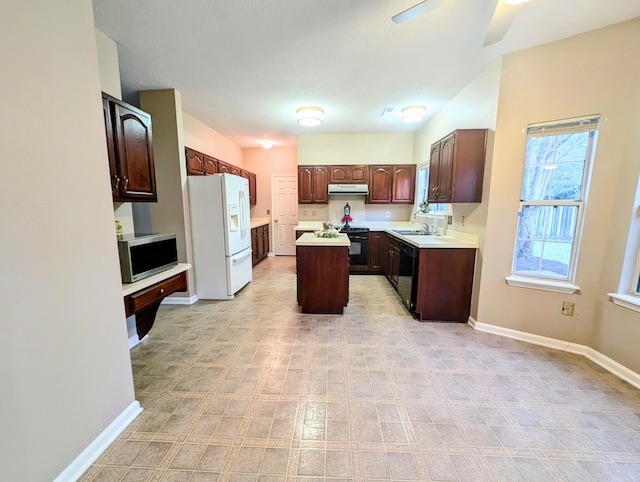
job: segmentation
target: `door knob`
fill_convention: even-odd
[[[277,223],[278,223],[278,219],[275,219],[274,222]]]

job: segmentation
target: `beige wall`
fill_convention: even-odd
[[[98,53],[99,68],[101,87],[102,91],[118,99],[122,98],[118,53],[116,41],[114,41],[104,33],[96,28],[95,31],[97,51]]]
[[[185,112],[182,113],[184,133],[184,145],[206,154],[214,157],[238,167],[244,167],[242,149],[231,140],[209,127],[194,117]]]
[[[480,246],[477,252],[471,312],[471,316],[476,318],[477,312],[480,282],[482,273],[482,262],[484,255],[485,231],[491,175],[493,142],[496,120],[501,69],[501,62],[497,60],[467,86],[417,132],[414,139],[414,160],[419,166],[429,160],[430,146],[444,136],[456,129],[486,128],[490,130],[485,163],[482,203],[450,204],[447,211],[453,214],[454,222],[450,229],[479,236]]]
[[[0,416],[0,480],[52,481],[126,408],[134,402],[133,380],[126,332],[117,249],[114,241],[113,216],[103,118],[100,99],[100,82],[91,1],[80,0],[72,2],[9,2],[0,18],[0,50],[5,68],[0,78],[3,114],[0,118],[0,179],[8,180],[0,191],[0,204],[3,208],[3,231],[0,255],[0,292],[2,296],[0,370],[2,397]],[[19,159],[30,159],[28,168]]]
[[[186,162],[184,150],[182,105],[180,92],[174,89],[165,89],[139,92],[141,108],[152,116],[154,142],[153,145],[158,201],[147,205],[149,210],[152,232],[167,232],[176,234],[179,261],[192,263],[189,201],[188,196]],[[195,296],[195,284],[193,270],[187,272],[188,286],[187,296]],[[171,295],[173,297],[185,297],[185,292]]]
[[[294,147],[274,147],[268,150],[261,148],[243,148],[244,168],[257,175],[257,202],[255,206],[251,208],[251,216],[259,218],[270,217],[266,211],[272,209],[271,190],[271,176],[275,175],[290,174],[297,175],[297,149]]]
[[[636,341],[640,332],[640,315],[612,306],[605,293],[617,290],[629,223],[629,211],[632,207],[639,170],[640,143],[638,139],[640,89],[640,18],[632,21],[505,56],[503,62],[487,222],[484,262],[477,321],[583,344],[587,344],[636,371],[640,371],[640,353]],[[602,118],[589,195],[576,281],[582,294],[570,295],[507,286],[504,279],[510,272],[516,227],[527,124],[600,113]],[[561,316],[562,300],[575,301],[575,317]]]
[[[394,133],[392,134],[350,134],[316,135],[298,135],[298,165],[384,164],[413,164],[413,133]]]

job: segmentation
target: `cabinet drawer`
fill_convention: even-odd
[[[127,317],[140,311],[143,309],[161,301],[167,296],[175,292],[187,290],[187,283],[186,272],[182,272],[172,277],[166,279],[140,291],[130,295],[125,298],[125,309]]]

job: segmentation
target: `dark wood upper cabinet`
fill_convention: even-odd
[[[369,179],[369,166],[363,165],[350,165],[340,166],[328,166],[329,170],[329,183],[334,184],[365,183],[367,183]]]
[[[301,204],[328,204],[328,192],[329,168],[326,166],[299,166],[298,171],[298,202]]]
[[[257,202],[257,176],[255,173],[249,172],[249,191],[250,205],[255,205]]]
[[[333,184],[342,183],[349,183],[349,177],[348,166],[329,166],[329,183]]]
[[[115,143],[113,131],[113,123],[111,119],[110,106],[109,99],[103,96],[102,98],[105,127],[107,144],[109,164],[111,180],[112,196],[114,200],[119,197],[119,191],[120,179],[118,173],[117,159],[115,149]]]
[[[218,173],[218,160],[212,157],[205,155],[203,155],[204,165],[204,174],[206,175],[210,175]]]
[[[205,168],[204,154],[189,148],[185,148],[185,154],[187,165],[187,175],[200,175],[204,174]]]
[[[250,205],[255,205],[257,201],[257,175],[253,173],[197,151],[185,146],[185,150],[187,165],[187,175],[211,175],[219,173],[225,173],[234,174],[246,178],[249,184],[249,191]]]
[[[430,163],[428,201],[434,203],[476,203],[482,201],[482,188],[488,129],[460,129],[453,132],[432,145],[430,152]]]
[[[232,173],[231,170],[231,165],[225,162],[219,160],[217,164],[218,168],[218,173]]]
[[[414,204],[415,184],[416,165],[401,165],[393,167],[391,202],[395,204]]]
[[[103,93],[103,109],[105,117],[105,128],[108,150],[112,184],[113,202],[156,202],[157,198],[154,161],[151,116],[146,112]]]
[[[391,193],[392,171],[391,166],[371,166],[370,171],[369,190],[368,203],[375,204],[387,204],[391,203]]]

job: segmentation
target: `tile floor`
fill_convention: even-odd
[[[145,410],[84,475],[81,481],[251,481],[336,480],[543,481],[640,480],[640,392],[582,357],[478,332],[465,324],[422,324],[410,318],[384,276],[351,276],[350,302],[343,316],[299,314],[296,301],[294,258],[270,257],[254,268],[254,281],[229,302],[201,301],[191,306],[162,306],[149,339],[132,350],[136,395]]]

